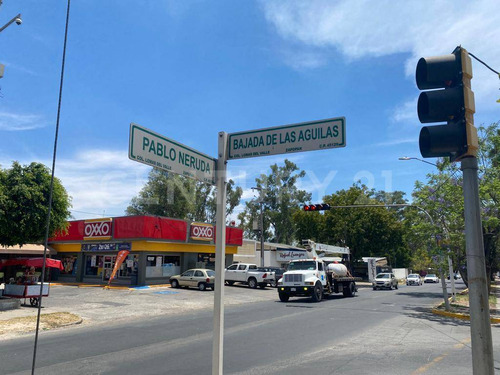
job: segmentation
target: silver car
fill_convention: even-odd
[[[398,289],[398,282],[393,273],[378,273],[372,283],[373,290],[380,289]]]
[[[406,284],[407,286],[412,285],[418,285],[418,286],[422,285],[422,281],[419,274],[409,274],[406,279]]]
[[[215,275],[215,271],[208,269],[191,269],[184,272],[180,275],[177,275],[170,277],[170,283],[172,288],[178,288],[182,286],[191,287],[195,287],[202,291],[206,290],[208,288],[214,289]]]

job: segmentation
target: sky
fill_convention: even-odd
[[[416,103],[419,93],[415,83],[415,67],[420,57],[450,54],[458,44],[496,69],[500,69],[498,42],[500,19],[497,0],[436,0],[376,1],[276,0],[246,1],[224,0],[73,0],[71,4],[55,173],[72,197],[72,214],[75,219],[120,216],[145,184],[151,167],[128,159],[130,123],[135,123],[216,158],[219,131],[230,133],[338,117],[346,118],[346,147],[324,150],[228,161],[228,174],[244,191],[242,203],[254,197],[255,178],[270,172],[269,166],[289,159],[307,173],[298,186],[312,193],[312,203],[319,203],[324,195],[348,188],[358,181],[376,190],[403,191],[409,200],[416,180],[425,181],[426,174],[435,171],[433,166],[416,160],[400,161],[401,156],[421,158],[418,146],[418,138],[421,126],[416,115]],[[0,63],[5,65],[4,77],[0,79],[0,166],[8,169],[14,160],[26,165],[35,161],[51,166],[57,113],[67,0],[3,0],[0,10],[0,26],[21,12],[23,25],[12,24],[0,33]],[[475,125],[487,125],[500,119],[500,84],[497,76],[474,59],[472,87],[476,100]]]

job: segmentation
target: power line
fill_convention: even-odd
[[[499,76],[499,80],[500,78],[500,73],[492,68],[484,62],[474,55],[472,53],[468,52],[468,54],[478,61],[484,65],[489,69],[495,73]]]

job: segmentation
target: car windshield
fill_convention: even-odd
[[[408,278],[418,278],[419,276],[415,274],[412,274],[408,275]]]
[[[388,274],[382,273],[384,274],[379,274],[375,277],[378,279],[390,278],[390,274]]]
[[[288,270],[288,271],[297,270],[315,270],[316,268],[316,262],[312,261],[306,261],[302,262],[293,262],[289,263]]]
[[[428,274],[427,277],[436,277],[436,275],[434,274]]]
[[[211,270],[207,270],[206,273],[208,276],[209,277],[215,277],[215,271]]]

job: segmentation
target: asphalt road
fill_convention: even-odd
[[[271,297],[265,301],[226,306],[225,325],[224,373],[241,375],[264,374],[441,374],[471,374],[470,330],[468,323],[432,315],[428,309],[442,298],[440,284],[430,284],[417,287],[402,286],[398,291],[373,291],[369,288],[361,289],[355,298],[334,297],[316,304],[307,299],[292,299],[286,303],[279,302],[275,290],[264,291]],[[40,334],[36,374],[211,374],[212,332],[212,312],[208,308],[198,312],[172,313],[168,315],[95,326],[85,326]],[[33,337],[24,337],[0,342],[0,374],[30,374]],[[500,359],[500,336],[498,327],[492,327],[495,357]],[[246,294],[260,291],[245,289]]]

